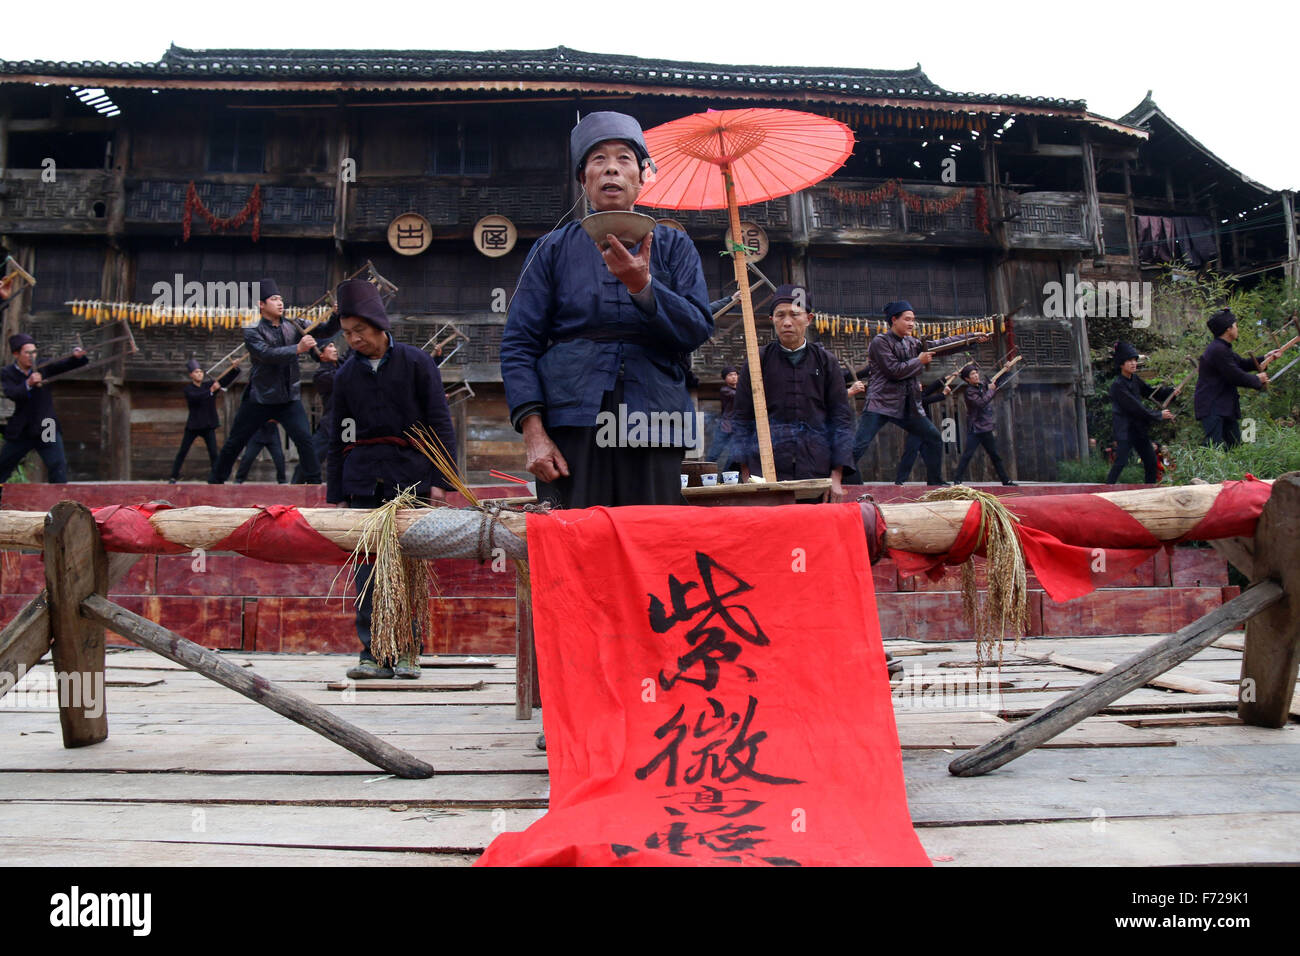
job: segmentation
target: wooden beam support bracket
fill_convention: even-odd
[[[990,742],[953,760],[949,765],[949,772],[957,776],[978,776],[993,770],[1038,747],[1199,652],[1224,634],[1237,628],[1240,622],[1284,601],[1282,586],[1266,580],[1160,642],[1121,663],[1110,671],[1049,705]]]
[[[1292,472],[1278,478],[1256,528],[1252,581],[1275,579],[1281,582],[1284,599],[1269,609],[1250,618],[1246,624],[1245,648],[1243,653],[1238,714],[1245,724],[1279,729],[1288,721],[1293,702],[1300,660],[1300,563],[1296,559],[1296,543],[1300,538],[1300,472]]]
[[[101,742],[109,736],[105,702],[105,637],[103,627],[82,618],[78,610],[84,598],[106,594],[108,587],[108,562],[94,517],[83,504],[62,500],[46,515],[44,525],[44,555],[49,626],[54,679],[64,746],[71,749]]]
[[[111,629],[159,655],[194,671],[310,729],[388,772],[404,778],[421,779],[433,776],[433,767],[368,732],[356,727],[306,699],[274,684],[263,677],[228,662],[217,654],[115,604],[98,594],[93,594],[81,602],[81,613],[86,618]]]

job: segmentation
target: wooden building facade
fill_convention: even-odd
[[[1294,255],[1294,211],[1288,194],[1271,194],[1257,184],[1206,190],[1228,174],[1190,166],[1152,112],[1115,121],[1089,113],[1083,101],[948,92],[920,70],[876,71],[677,63],[573,51],[456,52],[189,50],[172,47],[158,63],[0,62],[0,235],[17,262],[39,279],[5,311],[4,335],[20,329],[36,336],[45,358],[68,351],[87,325],[63,304],[76,298],[152,302],[156,283],[252,281],[272,275],[291,306],[308,304],[368,259],[398,287],[396,336],[418,346],[447,321],[468,334],[468,342],[443,368],[445,380],[470,383],[475,397],[458,407],[464,466],[472,482],[492,468],[522,470],[522,444],[508,424],[497,359],[505,308],[533,241],[584,209],[567,155],[568,132],[579,114],[605,108],[632,113],[645,128],[710,107],[775,106],[833,115],[856,130],[856,152],[834,178],[794,195],[741,210],[766,231],[771,249],[757,267],[771,282],[806,282],[817,312],[876,318],[885,301],[907,297],[924,321],[970,319],[1019,308],[1012,330],[976,353],[989,364],[1015,344],[1026,363],[1000,423],[1016,478],[1051,481],[1057,461],[1087,453],[1083,397],[1091,387],[1086,318],[1045,315],[1044,286],[1072,275],[1127,277],[1141,272],[1138,216],[1159,214],[1147,196],[1159,183],[1177,212],[1210,220],[1218,264],[1236,269]],[[141,480],[165,477],[184,423],[183,366],[191,355],[209,366],[239,341],[237,331],[153,326],[135,331],[139,353],[108,368],[67,378],[56,395],[74,480]],[[721,255],[724,213],[645,210],[681,222],[698,246],[714,297],[731,290],[731,263]],[[693,361],[704,411],[715,408],[720,369],[744,356],[738,319],[727,315]],[[196,214],[188,240],[182,230],[190,184],[205,207],[221,219],[237,216],[259,192],[258,237],[250,222],[216,233]],[[390,223],[412,211],[431,226],[431,244],[418,255],[399,255],[387,242]],[[472,241],[474,225],[489,214],[509,218],[519,239],[506,255],[487,257]],[[900,438],[885,430],[867,461],[868,478],[891,477]],[[865,365],[868,337],[861,333],[823,338],[845,365]],[[184,478],[204,476],[203,454],[192,453]],[[1218,235],[1223,220],[1254,225],[1253,215],[1265,224]],[[962,420],[953,401],[934,413]],[[972,479],[991,478],[980,455]]]

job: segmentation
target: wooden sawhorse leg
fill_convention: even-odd
[[[977,776],[996,768],[1037,747],[1190,657],[1245,620],[1247,633],[1238,711],[1243,721],[1261,726],[1282,727],[1291,711],[1300,657],[1300,561],[1296,557],[1296,543],[1300,538],[1300,472],[1279,477],[1257,526],[1251,574],[1254,584],[1240,596],[1048,706],[990,742],[951,761],[949,771],[956,776]]]

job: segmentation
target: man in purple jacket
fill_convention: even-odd
[[[1194,393],[1194,412],[1203,429],[1206,445],[1226,445],[1229,449],[1241,443],[1240,422],[1241,415],[1238,388],[1264,389],[1269,381],[1265,370],[1279,353],[1272,352],[1260,357],[1235,355],[1232,344],[1238,337],[1237,320],[1231,310],[1224,309],[1214,314],[1206,323],[1214,337],[1200,358],[1197,384]]]
[[[927,348],[965,340],[962,336],[947,337],[933,342],[924,342],[911,334],[915,325],[915,314],[909,301],[901,300],[888,303],[883,311],[890,324],[890,331],[872,338],[868,351],[870,374],[868,385],[866,410],[858,422],[852,453],[854,462],[859,462],[882,427],[891,423],[920,438],[928,485],[943,485],[941,469],[942,441],[939,431],[922,409],[920,374],[934,356]],[[977,341],[987,342],[988,336],[981,336]]]

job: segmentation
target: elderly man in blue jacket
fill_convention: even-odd
[[[512,426],[523,433],[528,470],[538,478],[537,497],[565,507],[680,503],[680,463],[693,436],[694,410],[685,384],[688,355],[710,338],[713,328],[701,260],[686,234],[661,225],[630,251],[614,238],[603,253],[575,221],[539,239],[527,258],[509,312],[499,354]],[[631,210],[652,165],[639,123],[625,114],[598,111],[583,118],[571,132],[571,162],[589,204],[597,211]],[[621,424],[654,415],[675,425],[667,436],[622,429]]]
[[[285,305],[275,280],[264,278],[259,281],[260,321],[242,331],[251,359],[250,383],[208,479],[213,484],[225,483],[240,453],[258,430],[268,421],[275,419],[283,426],[288,437],[298,449],[304,482],[317,485],[321,482],[320,464],[314,447],[308,418],[300,400],[299,357],[317,345],[317,337],[303,331],[293,322],[284,320]],[[322,342],[334,336],[340,329],[337,312],[320,326],[317,334]]]
[[[1232,348],[1239,335],[1236,317],[1232,311],[1225,309],[1214,314],[1206,323],[1214,338],[1199,359],[1197,382],[1194,393],[1194,412],[1203,429],[1206,444],[1222,445],[1231,448],[1241,443],[1239,388],[1265,389],[1269,380],[1265,370],[1279,354],[1275,351],[1263,356],[1238,356]]]

